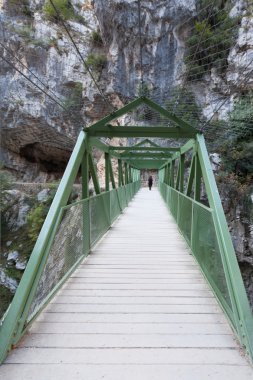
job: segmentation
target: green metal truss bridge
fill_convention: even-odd
[[[172,378],[189,379],[189,373],[194,367],[195,378],[232,379],[250,379],[253,375],[251,366],[238,350],[238,341],[249,359],[253,360],[253,319],[206,148],[203,134],[162,107],[145,97],[140,97],[81,132],[14,298],[2,321],[0,339],[1,379],[24,379],[29,372],[30,378],[45,379],[53,371],[55,380],[65,375],[73,379],[86,377],[97,380],[104,371],[111,378],[128,378],[133,375],[133,366],[137,364],[141,375],[133,378]],[[114,125],[117,119],[140,108],[147,107],[163,119],[162,125]],[[140,189],[140,173],[141,169],[157,169],[159,174],[159,192]],[[105,153],[105,191],[101,191],[92,153],[93,146]],[[112,146],[100,140],[106,138],[144,138],[135,146]],[[81,170],[82,198],[74,203],[68,204],[74,181]],[[153,137],[178,141],[173,146],[163,147],[151,141]],[[112,160],[118,160],[118,181],[114,177]],[[92,178],[96,195],[89,196],[89,182]],[[205,189],[205,205],[201,197]],[[148,370],[147,364],[155,366]]]

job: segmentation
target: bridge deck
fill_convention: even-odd
[[[196,380],[253,379],[253,370],[243,355],[221,310],[206,283],[157,190],[142,189],[104,238],[96,247],[91,255],[87,258],[41,315],[30,331],[8,357],[5,363],[0,369],[0,378],[7,380],[44,380],[81,379],[96,380],[100,379],[121,380],[137,379],[141,380],[160,379],[187,380],[192,379]]]

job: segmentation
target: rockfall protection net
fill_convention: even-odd
[[[0,27],[1,39],[0,51],[3,72],[11,76],[17,75],[3,90],[3,104],[1,108],[2,132],[8,136],[9,127],[19,132],[27,126],[32,127],[36,119],[66,136],[74,136],[83,125],[88,125],[139,96],[145,95],[199,129],[203,128],[207,137],[213,140],[220,136],[227,136],[239,133],[237,128],[231,129],[227,118],[218,116],[237,105],[245,112],[252,104],[253,62],[250,46],[252,46],[252,0],[245,0],[236,11],[233,2],[197,0],[183,10],[174,2],[168,2],[164,15],[154,7],[154,21],[150,14],[150,9],[144,2],[140,2],[140,13],[136,2],[122,4],[120,11],[101,2],[88,12],[90,18],[95,20],[100,16],[99,11],[104,14],[104,19],[110,20],[110,28],[118,31],[115,41],[120,47],[118,60],[105,53],[111,47],[101,38],[98,21],[94,21],[94,25],[87,25],[84,8],[73,5],[74,24],[63,16],[60,9],[57,20],[51,18],[45,22],[46,35],[38,23],[31,24],[29,17],[33,17],[33,9],[28,17],[23,19],[23,24],[12,23],[14,5],[6,5],[8,18],[4,16]],[[127,125],[137,123],[152,125],[173,125],[143,105],[140,110],[119,120],[120,125]],[[28,131],[20,137],[22,146],[33,143],[54,145],[59,146],[60,136],[54,139],[43,136],[35,137],[40,128],[36,128],[33,137]],[[183,30],[185,34],[178,37],[185,46],[184,54],[180,53],[181,46],[173,34],[172,26],[167,22],[167,14],[178,16],[182,12],[179,32]],[[44,70],[37,63],[47,59],[53,56],[57,71],[48,72],[46,77]],[[235,121],[252,130],[252,111],[248,111],[247,117]],[[158,51],[162,50],[161,62],[156,62],[152,54],[154,47]],[[36,7],[36,12],[46,19],[42,4]],[[163,28],[154,28],[156,13]],[[61,148],[68,149],[70,144],[61,140]],[[30,107],[27,101],[32,96],[35,107]],[[209,93],[204,90],[210,86],[214,87]],[[217,126],[217,118],[224,121]],[[5,144],[9,147],[10,142],[7,137]],[[235,119],[237,115],[231,114],[229,118]],[[143,71],[139,66],[143,61]],[[198,96],[201,92],[203,96],[202,100]],[[72,58],[68,59],[69,52]]]
[[[27,323],[31,321],[35,315],[37,315],[48,300],[58,290],[62,283],[70,274],[83,257],[88,254],[90,247],[94,246],[110,227],[140,188],[140,182],[136,181],[127,185],[75,203],[62,208],[55,228],[49,241],[45,252],[49,251],[46,256],[46,263],[40,277],[32,303],[29,312]]]

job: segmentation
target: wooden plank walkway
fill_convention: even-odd
[[[15,350],[13,350],[0,370],[0,378],[4,380],[75,380],[79,379],[96,380],[166,380],[226,380],[253,380],[253,370],[240,349],[222,312],[206,283],[157,190],[148,191],[145,187],[137,195],[89,257],[85,260],[54,299],[40,316]]]

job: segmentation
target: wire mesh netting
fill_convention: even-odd
[[[118,189],[113,189],[115,190],[110,191],[110,215],[111,223],[113,223],[120,213],[121,211],[121,207],[120,203],[119,194],[117,190]]]
[[[91,239],[91,243],[92,245],[96,243],[110,227],[110,192],[106,192],[95,197],[90,198],[90,217],[91,225],[90,229]]]
[[[220,245],[218,241],[213,218],[213,212],[199,204],[195,203],[193,205],[193,233],[192,250],[204,273],[218,297],[223,305],[226,304],[231,311],[232,315],[232,307],[228,289],[221,256]]]
[[[39,280],[32,303],[29,310],[27,321],[28,324],[41,309],[67,278],[82,258],[89,253],[90,247],[96,244],[117,218],[133,197],[140,188],[140,180],[127,185],[75,203],[71,205],[66,206],[61,209],[56,225],[51,238],[47,243],[47,247],[45,252],[50,251],[45,255],[46,261],[43,271],[39,278]]]
[[[172,188],[164,183],[160,183],[160,191],[162,196],[178,224],[180,230],[188,243],[191,247],[192,251],[198,262],[202,270],[223,306],[224,306],[232,321],[234,323],[233,317],[231,301],[222,262],[221,251],[221,247],[218,241],[213,218],[213,211],[207,207],[195,201]]]
[[[178,195],[178,215],[177,219],[178,221],[178,225],[189,245],[190,243],[191,245],[191,241],[192,221],[192,210],[193,204],[192,199],[189,198],[180,193]]]
[[[89,211],[88,201],[84,201],[69,207],[63,208],[59,220],[60,222],[52,242],[51,247],[49,241],[49,251],[47,261],[39,281],[34,298],[29,311],[28,322],[38,311],[58,284],[77,262],[79,258],[83,256],[83,240],[90,231],[83,231],[83,215],[88,215]]]

